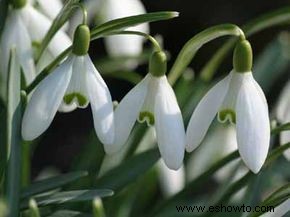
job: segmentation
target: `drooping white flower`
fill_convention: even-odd
[[[282,92],[277,104],[276,115],[279,122],[283,124],[290,122],[290,110],[289,112],[290,106],[290,82],[288,82]],[[282,131],[280,134],[280,141],[281,145],[285,144],[290,142],[290,131]],[[290,160],[290,150],[288,149],[282,154],[289,160]]]
[[[101,142],[105,143],[105,149],[110,148],[113,142],[114,138],[113,105],[110,93],[107,86],[99,73],[93,64],[87,53],[90,39],[89,36],[90,35],[88,27],[86,25],[82,25],[77,28],[73,48],[73,53],[39,84],[33,93],[31,99],[28,104],[23,117],[22,128],[22,135],[25,140],[33,140],[44,132],[50,125],[57,111],[63,103],[68,107],[74,107],[85,108],[90,103],[93,115],[95,130]],[[82,40],[78,41],[78,36],[82,35]]]
[[[143,38],[139,36],[133,35],[115,35],[117,36],[112,36],[105,38],[105,42],[107,50],[110,55],[114,57],[123,56],[136,56],[141,54],[143,46]],[[147,13],[141,1],[139,0],[106,0],[103,4],[102,12],[103,18],[105,22],[116,19],[124,17],[142,14]],[[149,25],[146,23],[137,26],[128,28],[127,30],[136,31],[147,33],[149,32]]]
[[[31,0],[29,1],[31,5],[37,4],[38,7],[41,12],[45,15],[52,20],[56,18],[56,17],[63,7],[63,4],[61,0],[50,0],[48,4],[48,1],[46,0]]]
[[[25,76],[26,82],[28,84],[34,79],[36,72],[33,57],[33,51],[32,44],[38,44],[42,41],[50,27],[52,23],[47,17],[38,11],[29,3],[23,1],[23,5],[17,5],[17,7],[13,8],[9,11],[7,19],[4,28],[0,43],[0,47],[1,75],[4,81],[7,79],[7,70],[9,59],[10,49],[14,46],[16,49],[16,53],[22,68]],[[48,46],[48,50],[54,58],[71,45],[71,41],[67,35],[62,31],[58,31],[53,38]]]
[[[158,146],[165,164],[171,169],[177,170],[181,166],[184,155],[185,141],[185,135],[183,121],[180,109],[177,102],[174,92],[165,75],[166,69],[159,67],[150,67],[149,71],[150,71],[144,79],[125,96],[115,110],[115,139],[114,146],[115,150],[112,150],[112,153],[118,151],[126,142],[133,127],[135,122],[137,119],[141,122],[147,122],[148,125],[155,125]],[[162,52],[157,52],[153,54],[153,58],[164,58],[158,62],[164,65],[165,54]],[[160,74],[156,75],[158,72],[160,69]]]
[[[238,149],[243,160],[248,167],[255,173],[260,170],[267,156],[270,140],[270,126],[267,102],[264,95],[263,91],[253,77],[251,70],[252,64],[251,60],[252,56],[250,44],[246,41],[242,41],[236,47],[234,59],[234,69],[231,73],[218,83],[205,95],[196,108],[190,120],[187,131],[186,138],[186,150],[190,152],[196,148],[202,141],[217,112],[218,118],[221,122],[229,121],[236,124]],[[240,61],[248,60],[244,65],[240,66]],[[250,51],[249,58],[239,54],[246,54]]]

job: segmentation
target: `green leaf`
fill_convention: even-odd
[[[21,197],[22,199],[31,197],[32,196],[51,190],[62,187],[62,186],[70,183],[74,181],[83,177],[87,176],[88,173],[84,171],[81,171],[77,172],[73,172],[62,175],[55,177],[50,178],[33,183],[22,191]]]
[[[14,48],[11,52],[9,64],[7,91],[7,106],[6,133],[7,145],[7,158],[8,162],[6,174],[6,191],[5,193],[9,210],[10,210],[9,217],[17,217],[19,214],[20,181],[21,179],[21,133],[21,108],[20,85],[21,81],[20,74],[20,66],[17,61],[15,49]]]
[[[39,49],[37,60],[39,60],[44,51],[57,31],[63,26],[66,21],[70,18],[71,14],[76,7],[76,4],[80,1],[78,0],[67,0],[66,4],[64,6],[58,15],[54,20],[51,26],[43,40]]]
[[[290,123],[286,123],[286,124],[281,125],[271,130],[271,134],[276,135],[274,134],[279,134],[281,132],[290,130]]]
[[[0,39],[1,37],[2,31],[4,27],[6,19],[8,12],[8,0],[0,0]]]
[[[144,23],[148,22],[152,22],[170,19],[174,18],[178,16],[178,12],[168,11],[164,11],[166,12],[156,12],[139,15],[122,18],[113,20],[105,23],[96,27],[91,30],[91,39],[94,40],[101,37],[102,36],[113,32]]]
[[[219,25],[211,27],[199,33],[189,40],[183,47],[178,55],[178,56],[168,75],[168,78],[171,84],[174,84],[181,75],[186,69],[192,60],[199,49],[205,44],[219,37],[231,35],[234,36],[239,36],[243,37],[243,33],[240,28],[235,25],[231,24],[221,24],[223,25]]]
[[[130,183],[134,182],[139,176],[143,174],[147,171],[159,160],[160,156],[158,149],[154,149],[147,151],[132,157],[128,159],[118,166],[105,174],[99,179],[97,180],[96,185],[97,188],[107,188],[111,189],[115,191],[119,191]]]
[[[278,206],[286,200],[290,198],[290,185],[289,183],[285,185],[276,190],[276,191],[269,196],[259,205],[260,207],[264,206],[268,206],[276,207]],[[261,212],[256,212],[249,216],[252,217],[256,217],[261,215],[263,213]]]
[[[286,24],[288,25],[290,21],[290,7],[285,7],[269,13],[267,13],[253,20],[242,27],[246,36],[248,37],[252,35],[265,29],[279,25]],[[236,41],[237,40],[230,40],[222,46],[212,57],[204,67],[201,71],[200,76],[207,81],[211,79],[217,70],[220,65],[232,49]]]
[[[98,197],[102,197],[100,198],[111,196],[113,195],[113,191],[106,189],[101,189],[99,190],[81,190],[69,191],[59,192],[52,195],[44,196],[38,196],[34,197],[39,207],[40,206],[45,206],[55,204],[59,204],[76,202],[91,201],[95,198]],[[27,200],[21,203],[21,208],[24,209],[28,207],[28,205]]]

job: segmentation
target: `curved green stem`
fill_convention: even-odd
[[[83,17],[82,24],[87,25],[87,20],[88,20],[87,16],[88,17],[86,8],[85,7],[82,3],[78,3],[74,5],[73,5],[72,9],[75,8],[79,8],[82,12]]]
[[[174,84],[181,75],[182,73],[190,63],[199,49],[205,44],[217,38],[224,36],[230,35],[234,36],[238,36],[243,39],[245,39],[245,36],[243,32],[238,26],[231,24],[222,24],[224,25],[219,25],[211,27],[201,32],[196,35],[186,43],[180,52],[174,64],[169,73],[168,77],[170,84]]]
[[[276,11],[268,13],[259,17],[259,18],[255,19],[242,27],[244,31],[246,36],[248,37],[258,32],[271,27],[283,24],[288,24],[290,21],[290,7],[285,7],[287,8],[280,9]],[[201,71],[200,76],[204,81],[208,81],[211,80],[218,68],[221,64],[227,55],[232,49],[235,45],[236,39],[231,39],[233,40],[230,40],[221,47],[213,56],[203,68]]]
[[[148,34],[142,32],[136,31],[116,31],[118,32],[113,32],[106,34],[109,35],[123,35],[121,34],[130,35],[138,35],[145,38],[151,42],[154,47],[156,51],[162,51],[162,49],[157,40],[152,36]]]

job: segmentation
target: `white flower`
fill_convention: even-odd
[[[110,55],[115,57],[120,56],[136,56],[141,54],[143,46],[143,38],[139,36],[133,35],[118,35],[105,38],[105,42],[107,50]],[[102,9],[103,18],[105,22],[108,21],[124,17],[142,14],[147,13],[141,1],[139,0],[106,0]],[[149,25],[146,23],[137,26],[128,28],[127,30],[136,31],[147,33],[149,32]]]
[[[0,55],[1,67],[0,69],[2,77],[4,81],[7,79],[7,70],[9,59],[10,51],[12,47],[16,47],[16,53],[24,73],[27,84],[31,83],[35,76],[36,72],[33,57],[33,51],[32,44],[38,44],[42,41],[50,27],[52,23],[47,17],[38,11],[29,4],[27,4],[20,8],[15,8],[10,10],[5,25],[1,39],[0,44],[0,48],[1,50]],[[48,46],[48,50],[54,58],[71,45],[71,41],[67,35],[62,31],[58,31],[53,38]]]
[[[50,0],[48,4],[48,1],[46,0],[29,0],[29,2],[32,6],[33,5],[36,3],[39,8],[40,11],[45,15],[52,20],[55,19],[58,14],[61,10],[63,6],[63,4],[61,0]]]
[[[184,158],[185,135],[182,117],[175,95],[165,75],[157,78],[149,73],[143,80],[126,95],[115,110],[115,140],[114,144],[115,150],[112,150],[115,152],[121,148],[126,142],[137,118],[141,122],[146,121],[148,125],[155,125],[158,144],[162,157],[169,168],[177,170],[182,164],[183,156]]]
[[[216,114],[219,113],[218,117],[221,122],[229,121],[236,124],[238,149],[243,160],[248,167],[256,174],[261,168],[266,158],[268,152],[270,136],[270,127],[267,103],[263,92],[260,87],[254,79],[251,72],[238,73],[233,70],[228,76],[214,86],[205,96],[200,102],[196,108],[190,120],[187,131],[186,138],[186,150],[190,152],[196,148],[202,141],[208,129]]]
[[[113,106],[110,93],[105,83],[91,61],[90,57],[86,55],[79,56],[72,54],[65,61],[41,82],[34,91],[25,111],[22,124],[22,135],[25,140],[32,140],[39,136],[48,128],[61,104],[63,101],[69,107],[76,107],[85,108],[90,102],[93,115],[95,130],[101,142],[105,143],[105,149],[110,147],[113,142],[114,137]]]
[[[290,82],[288,82],[283,90],[278,102],[277,106],[276,115],[279,122],[283,124],[290,122],[290,110],[289,112],[290,106]],[[280,141],[281,145],[284,144],[289,143],[290,141],[290,131],[284,131],[280,133]],[[284,155],[289,161],[290,159],[290,149],[284,151]]]

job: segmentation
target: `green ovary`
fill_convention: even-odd
[[[65,103],[69,105],[70,104],[75,100],[73,99],[76,99],[78,103],[79,106],[84,106],[86,105],[88,101],[87,98],[79,93],[72,93],[65,95],[63,99]]]
[[[231,123],[235,124],[236,122],[236,115],[235,111],[234,111],[230,109],[225,109],[221,111],[218,114],[218,120],[222,123],[226,123],[228,121]]]
[[[140,112],[138,119],[138,121],[142,123],[146,121],[147,125],[152,126],[154,125],[155,121],[154,115],[151,113],[146,111],[144,112]]]

